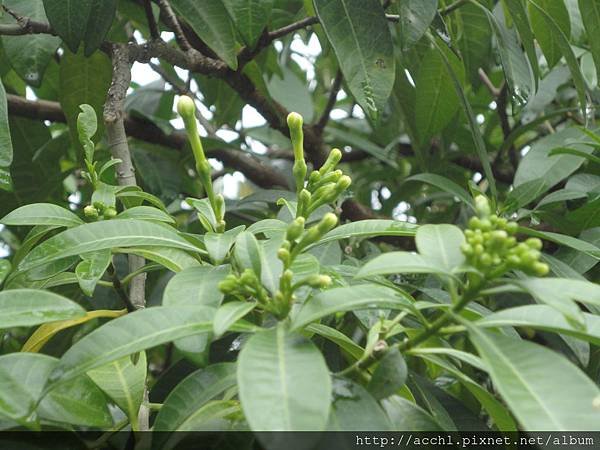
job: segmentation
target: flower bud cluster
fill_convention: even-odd
[[[227,275],[218,285],[220,291],[225,294],[246,297],[253,297],[262,303],[267,303],[268,299],[268,294],[266,290],[262,285],[255,272],[251,269],[247,269],[239,276],[232,274]]]
[[[102,202],[96,201],[91,205],[87,205],[84,209],[84,213],[85,217],[91,220],[98,220],[102,214],[103,219],[110,219],[116,217],[118,211],[112,206],[107,206]]]
[[[489,277],[497,277],[509,270],[520,270],[529,275],[538,276],[544,276],[550,271],[547,264],[540,262],[542,243],[538,238],[530,238],[523,242],[518,242],[515,236],[518,229],[518,224],[492,214],[487,199],[480,195],[476,199],[476,210],[479,215],[470,218],[468,228],[465,232],[466,241],[461,247],[462,252],[466,256],[468,263]]]

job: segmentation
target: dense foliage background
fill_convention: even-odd
[[[0,224],[0,284],[0,428],[134,430],[250,429],[255,430],[600,430],[600,271],[600,141],[595,124],[600,66],[600,0],[77,0],[0,0]],[[188,101],[177,114],[176,101],[186,94],[194,99],[196,111]]]

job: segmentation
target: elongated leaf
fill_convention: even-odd
[[[516,280],[514,283],[524,288],[541,301],[547,303],[551,306],[555,306],[555,304],[565,304],[570,301],[579,301],[587,304],[600,306],[600,285],[584,280],[576,280],[564,278],[526,278],[528,279]]]
[[[580,150],[570,148],[561,147],[554,149],[550,152],[549,156],[559,155],[563,154],[567,154],[577,156],[587,160],[594,163],[599,164],[600,162],[600,158],[594,155]]]
[[[113,252],[118,253],[125,253],[137,255],[149,260],[157,263],[174,272],[179,272],[191,267],[198,267],[201,263],[184,250],[168,247],[132,247],[134,248],[120,249],[114,249]]]
[[[564,0],[536,0],[527,2],[531,26],[533,32],[550,68],[552,68],[560,59],[562,55],[560,38],[556,33],[558,29],[566,38],[570,37],[571,30],[569,13],[565,5]],[[557,25],[553,26],[547,21],[547,16]]]
[[[513,339],[502,335],[488,332],[471,325],[469,331],[472,340],[488,367],[490,375],[496,388],[525,430],[600,430],[600,410],[593,406],[594,399],[600,397],[600,389],[579,369],[562,356],[550,350],[527,341]]]
[[[458,94],[453,86],[452,76],[445,68],[445,63],[440,51],[432,47],[422,59],[416,79],[415,117],[417,129],[422,143],[426,144],[428,139],[442,130],[447,126],[459,109],[459,101]],[[465,76],[464,68],[460,60],[451,52],[445,49],[445,56],[452,66],[457,77],[463,84]]]
[[[87,24],[84,40],[85,47],[84,54],[86,57],[92,55],[95,51],[99,49],[110,29],[116,14],[118,0],[94,0],[92,5]]]
[[[553,308],[545,305],[528,305],[501,310],[483,318],[476,322],[477,326],[484,327],[492,327],[515,326],[526,327],[564,334],[588,341],[596,345],[600,345],[600,318],[593,314],[583,313],[585,327],[580,329],[572,326],[559,311]]]
[[[388,418],[374,397],[370,395],[368,391],[360,385],[350,380],[336,377],[333,381],[333,401],[327,427],[328,431],[375,430],[380,431],[391,430],[391,425]]]
[[[10,190],[11,183],[9,169],[13,159],[13,150],[8,117],[8,112],[6,94],[4,87],[0,80],[0,189],[6,190]]]
[[[582,20],[588,36],[588,41],[593,59],[596,67],[597,79],[600,79],[600,41],[593,38],[598,29],[600,29],[600,0],[578,0],[578,4]]]
[[[531,67],[533,71],[536,90],[538,85],[538,80],[540,77],[540,71],[538,61],[538,57],[535,48],[534,37],[525,7],[521,0],[503,0],[506,4],[511,17],[513,20],[520,37]]]
[[[60,360],[59,364],[50,376],[50,383],[52,387],[65,382],[83,373],[128,355],[171,341],[187,336],[211,330],[211,321],[215,309],[203,307],[155,307],[137,311],[109,322],[91,332],[67,350]]]
[[[182,305],[192,306],[197,305],[208,306],[213,308],[217,308],[223,298],[223,295],[218,288],[218,284],[223,280],[230,270],[229,266],[222,266],[216,267],[204,266],[200,267],[189,268],[177,274],[170,280],[165,289],[163,296],[163,305],[167,306]]]
[[[213,323],[213,333],[218,337],[225,333],[232,325],[251,311],[256,307],[256,302],[229,302],[220,307],[216,312]]]
[[[327,233],[322,239],[308,248],[334,241],[344,239],[348,239],[354,237],[360,237],[364,238],[378,236],[415,236],[418,225],[392,220],[370,219],[344,224]]]
[[[570,236],[552,232],[546,232],[534,230],[524,227],[520,227],[519,231],[525,234],[554,242],[560,245],[566,246],[586,254],[596,259],[600,259],[600,248],[589,242]]]
[[[84,36],[86,31],[86,27],[94,0],[43,0],[44,7],[48,20],[53,28],[68,46],[73,53],[77,52],[80,43]]]
[[[205,43],[233,70],[237,69],[237,60],[234,29],[227,10],[221,0],[209,0],[201,2],[197,2],[193,0],[171,0],[171,4],[178,16],[185,18],[192,28]]]
[[[38,225],[48,225],[60,227],[71,227],[83,224],[82,220],[72,212],[66,209],[56,205],[48,203],[37,203],[23,206],[11,212],[1,219],[0,222],[5,225],[21,226]]]
[[[408,372],[405,360],[397,348],[393,348],[386,353],[377,366],[367,387],[370,393],[378,400],[388,397],[395,393],[405,384]]]
[[[4,416],[16,420],[23,420],[28,416],[34,405],[34,399],[24,386],[19,383],[18,378],[9,373],[6,368],[0,366],[0,417]],[[6,355],[0,358],[0,364],[5,357],[10,355]]]
[[[367,115],[376,121],[380,116],[393,87],[395,76],[395,64],[391,34],[381,3],[377,0],[315,0],[314,3],[317,14],[334,49],[343,74],[351,92]]]
[[[240,399],[245,416],[252,430],[257,431],[284,431],[323,430],[326,425],[330,409],[331,383],[329,371],[321,353],[312,343],[302,336],[287,331],[280,325],[275,328],[257,333],[248,340],[239,355],[237,376]]]
[[[15,289],[0,292],[0,310],[2,314],[0,318],[0,328],[9,328],[21,326],[30,326],[37,325],[42,323],[74,318],[82,316],[86,313],[79,305],[66,298],[52,292],[33,289]]]
[[[170,432],[189,429],[188,424],[194,422],[194,416],[200,408],[210,401],[217,399],[227,390],[236,385],[236,365],[232,363],[218,363],[196,371],[189,375],[172,390],[166,399],[154,422],[153,431]],[[165,437],[159,434],[157,438],[157,442],[153,442],[155,448],[164,448]]]
[[[29,34],[21,36],[2,36],[2,44],[7,58],[16,73],[28,84],[35,87],[39,87],[46,69],[61,42],[60,38],[43,34]],[[42,1],[36,0],[3,0],[3,4],[8,8],[25,17],[42,22],[47,21]],[[14,19],[6,13],[0,20],[4,23],[15,23]]]
[[[408,50],[421,39],[429,27],[437,12],[438,0],[404,0],[398,4],[399,20],[398,25],[401,44],[404,51]]]
[[[82,255],[83,261],[78,264],[75,271],[79,284],[82,290],[87,296],[92,297],[96,286],[98,282],[104,274],[111,261],[111,251],[107,249],[105,250],[97,251],[90,254]]]
[[[41,325],[29,338],[22,347],[21,352],[39,352],[44,345],[55,335],[60,331],[86,322],[98,318],[114,318],[119,317],[127,313],[126,309],[121,310],[98,310],[87,312],[84,316],[75,319],[63,320]]]
[[[438,432],[444,428],[426,411],[414,403],[406,399],[399,396],[395,396],[382,400],[382,405],[396,430],[430,431]]]
[[[357,277],[362,278],[377,275],[382,275],[402,273],[445,273],[445,270],[439,265],[435,264],[431,261],[424,258],[419,254],[401,251],[396,252],[391,252],[383,254],[374,258],[363,266],[358,272]]]
[[[158,246],[176,248],[196,252],[200,250],[178,235],[176,231],[163,226],[145,221],[130,219],[123,219],[85,224],[65,231],[45,241],[30,252],[21,262],[19,266],[19,270],[28,270],[56,260],[84,253],[117,247],[146,246]]]
[[[314,323],[306,326],[306,331],[317,334],[335,343],[349,354],[353,359],[358,360],[364,353],[364,349],[353,341],[348,337],[334,328],[329,327],[318,323]]]
[[[147,365],[145,352],[142,352],[134,365],[130,356],[123,357],[104,366],[99,367],[88,372],[87,374],[98,387],[104,392],[127,414],[133,427],[137,427],[137,422],[138,412],[143,399],[146,380]]]
[[[257,240],[251,232],[242,232],[236,238],[234,250],[234,257],[241,270],[250,269],[260,278],[261,272],[262,260],[264,257],[262,254],[262,248]]]
[[[163,211],[157,208],[146,206],[138,206],[136,207],[130,208],[120,213],[116,218],[119,219],[132,219],[145,220],[157,222],[162,222],[174,224],[175,220],[170,216]]]
[[[102,393],[87,376],[82,375],[43,398],[36,411],[39,418],[65,423],[82,426],[105,428],[112,426],[112,420],[107,408],[106,399]],[[14,378],[22,389],[35,401],[39,400],[48,377],[58,363],[58,359],[45,355],[26,353],[13,353],[0,357],[0,371]]]
[[[241,226],[222,233],[207,232],[204,236],[204,244],[213,263],[216,264],[220,264],[224,261],[232,246],[238,234],[243,231],[243,227]]]
[[[405,182],[412,181],[420,181],[434,186],[444,191],[449,193],[458,198],[467,205],[473,208],[473,200],[470,194],[463,188],[450,179],[436,174],[428,173],[424,173],[420,174],[414,175],[405,180]]]
[[[460,247],[465,240],[463,233],[459,228],[453,225],[446,224],[434,225],[428,224],[420,227],[417,231],[415,239],[416,245],[420,255],[430,263],[438,266],[448,272],[457,267],[463,264],[465,259]]]
[[[237,29],[240,33],[245,42],[250,48],[254,47],[263,30],[269,22],[273,5],[273,0],[224,0],[225,5],[228,9],[232,19]]]
[[[0,287],[4,281],[9,274],[12,269],[12,265],[9,260],[4,259],[0,259]]]
[[[380,308],[403,309],[411,306],[410,300],[410,296],[394,289],[372,284],[363,284],[347,287],[335,288],[319,293],[307,301],[293,319],[292,325],[294,329],[298,329],[308,324],[321,318],[334,313],[364,309]]]

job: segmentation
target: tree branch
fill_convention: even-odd
[[[328,101],[322,114],[319,120],[315,125],[316,130],[320,132],[324,129],[329,119],[330,114],[336,104],[337,96],[341,87],[343,78],[342,72],[339,68],[338,70],[332,84],[329,96]]]
[[[152,39],[160,39],[160,34],[158,28],[152,9],[152,5],[151,0],[144,0],[144,8],[147,19],[148,24],[150,33]]]
[[[158,0],[158,4],[160,8],[163,20],[171,29],[174,33],[176,40],[181,49],[187,52],[192,49],[192,47],[186,37],[182,29],[181,25],[168,1],[169,0]]]

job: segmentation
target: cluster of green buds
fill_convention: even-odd
[[[467,230],[465,230],[466,242],[462,245],[461,249],[469,264],[477,269],[490,279],[500,276],[510,270],[520,270],[529,275],[540,276],[546,275],[549,271],[548,265],[540,261],[542,242],[536,238],[530,238],[523,242],[518,242],[515,236],[518,229],[518,224],[491,213],[491,209],[488,200],[482,195],[476,197],[475,204],[477,215],[471,218]]]
[[[219,284],[219,290],[227,295],[231,295],[243,298],[252,297],[259,301],[264,306],[268,306],[269,302],[269,296],[267,290],[265,289],[255,273],[252,269],[246,269],[239,277],[234,274],[229,274]]]
[[[117,210],[112,206],[107,206],[102,202],[97,201],[90,205],[87,205],[84,209],[84,213],[85,217],[91,220],[98,220],[101,215],[103,219],[110,219],[114,218],[117,214]]]
[[[195,113],[196,109],[194,101],[189,96],[182,95],[179,100],[177,107],[179,115],[182,117],[195,160],[196,165],[196,169],[199,175],[201,183],[206,193],[215,216],[217,223],[217,231],[222,233],[225,229],[225,222],[224,218],[225,212],[225,204],[223,196],[214,192],[211,175],[211,167],[206,157],[198,131]]]
[[[340,149],[333,149],[320,169],[311,172],[306,183],[307,167],[304,156],[303,141],[303,120],[300,114],[293,112],[288,115],[287,119],[294,155],[293,175],[295,180],[297,196],[297,210],[296,217],[309,217],[311,213],[321,206],[335,202],[343,192],[347,190],[351,183],[350,177],[335,169],[342,157]]]

